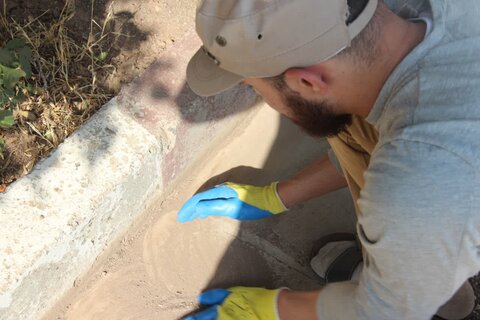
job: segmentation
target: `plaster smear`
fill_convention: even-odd
[[[275,267],[278,261],[235,237],[236,230],[240,227],[240,222],[218,217],[181,224],[176,221],[176,214],[183,203],[210,178],[239,166],[248,166],[259,169],[274,162],[279,168],[285,160],[283,155],[272,155],[276,146],[286,145],[289,141],[279,141],[279,129],[283,131],[280,137],[290,137],[293,144],[304,135],[294,126],[279,128],[282,124],[278,115],[267,107],[262,106],[219,145],[215,147],[188,172],[174,190],[170,190],[169,196],[158,200],[129,231],[126,235],[101,256],[88,274],[78,281],[66,296],[43,319],[70,319],[74,320],[97,319],[121,320],[132,319],[179,319],[197,308],[196,295],[207,287],[233,285],[240,281],[244,285],[278,284],[282,270]],[[210,181],[212,185],[237,177],[245,182],[261,184],[269,181],[273,176],[266,170],[247,169],[243,167]],[[229,252],[234,252],[233,258],[225,259]],[[290,151],[295,150],[295,144]]]

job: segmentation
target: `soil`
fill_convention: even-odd
[[[195,6],[195,1],[155,0],[136,1],[130,0],[113,1],[109,0],[75,0],[75,15],[68,23],[69,35],[79,43],[87,40],[91,24],[92,11],[95,22],[101,25],[108,17],[108,13],[113,11],[112,35],[107,39],[108,44],[108,59],[107,63],[115,67],[115,71],[111,74],[99,76],[98,82],[104,91],[105,97],[92,111],[97,111],[106,100],[118,93],[123,84],[130,82],[147,68],[163,50],[168,48],[187,31],[193,29]],[[28,129],[22,129],[17,126],[10,129],[0,129],[0,135],[6,142],[5,159],[0,158],[0,192],[4,191],[5,186],[31,171],[38,160],[44,157],[94,113],[90,112],[81,116],[79,120],[64,125],[58,141],[50,142]],[[23,0],[10,1],[6,0],[6,16],[18,22],[26,21],[43,14],[42,19],[55,19],[60,15],[65,4],[65,0],[39,0],[35,1]],[[88,65],[78,67],[80,71],[88,69]],[[61,118],[52,120],[62,122]]]

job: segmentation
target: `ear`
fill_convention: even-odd
[[[285,72],[285,81],[290,88],[295,91],[299,93],[302,97],[311,99],[317,97],[326,95],[328,91],[328,86],[326,73],[321,67],[317,66],[313,66],[306,68],[294,68],[290,69]]]

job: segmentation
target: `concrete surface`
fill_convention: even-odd
[[[200,46],[193,32],[162,55],[146,74],[124,90],[64,143],[50,156],[39,164],[31,174],[11,185],[6,193],[0,195],[0,271],[0,319],[36,319],[66,291],[82,273],[86,272],[100,253],[117,237],[122,234],[151,201],[153,195],[167,190],[189,164],[213,142],[227,132],[248,113],[241,113],[255,102],[255,95],[242,86],[215,98],[203,99],[196,96],[185,86],[184,79],[186,61]]]
[[[230,219],[218,217],[181,224],[176,221],[176,215],[181,205],[197,190],[227,180],[260,185],[290,175],[325,152],[327,144],[307,137],[296,127],[266,106],[262,104],[238,124],[234,130],[215,143],[205,156],[192,163],[170,191],[154,201],[140,221],[103,255],[98,260],[88,275],[79,280],[77,285],[45,316],[43,320],[58,319],[81,320],[106,319],[112,320],[137,319],[177,319],[197,309],[196,295],[207,288],[240,285],[279,287],[285,286],[302,289],[314,288],[323,284],[308,265],[312,247],[319,238],[333,232],[350,232],[354,230],[353,208],[347,191],[343,190],[294,208],[287,213],[260,221],[240,223]]]

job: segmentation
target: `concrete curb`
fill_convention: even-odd
[[[137,218],[150,203],[152,198],[170,188],[191,163],[203,154],[214,141],[224,136],[247,115],[244,110],[255,103],[256,95],[241,85],[224,94],[210,98],[201,98],[193,94],[185,84],[184,75],[187,61],[200,45],[194,34],[187,34],[185,38],[158,59],[145,74],[122,91],[119,96],[107,104],[52,154],[37,165],[33,172],[12,185],[5,194],[0,195],[0,251],[2,255],[0,262],[0,319],[37,319],[71,287],[78,276],[87,271],[97,256]]]

